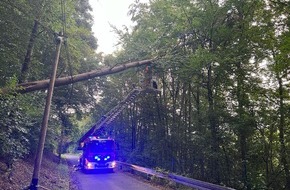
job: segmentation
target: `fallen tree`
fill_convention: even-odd
[[[150,60],[145,60],[132,62],[113,67],[106,67],[99,70],[94,70],[89,72],[83,73],[76,75],[65,77],[60,78],[56,79],[55,83],[55,87],[66,85],[90,79],[97,77],[108,75],[120,72],[130,68],[137,67],[145,65],[152,64],[153,60],[149,59]],[[37,81],[18,84],[15,89],[6,88],[0,89],[0,94],[6,94],[11,92],[15,93],[25,93],[40,90],[47,89],[49,85],[49,79],[38,81]]]

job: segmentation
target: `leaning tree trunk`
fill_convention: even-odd
[[[111,68],[105,68],[98,70],[94,70],[89,72],[76,75],[56,79],[55,83],[55,87],[66,85],[74,83],[81,81],[83,81],[97,77],[103,76],[120,72],[130,68],[146,65],[154,63],[153,62],[153,60],[143,60],[141,61],[131,62]],[[47,89],[49,85],[49,79],[45,80],[31,82],[23,83],[16,86],[16,89],[12,89],[14,90],[3,88],[5,89],[0,89],[0,95],[2,94],[13,93],[17,92],[18,93],[25,93],[40,90]]]

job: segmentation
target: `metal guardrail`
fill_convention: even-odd
[[[160,178],[176,182],[184,185],[190,187],[200,190],[235,190],[235,189],[218,185],[202,181],[186,177],[173,174],[169,173],[166,173],[158,172],[154,170],[147,168],[131,164],[130,164],[123,162],[119,162],[118,160],[117,164],[120,168],[125,167],[132,169],[132,170],[147,174]]]

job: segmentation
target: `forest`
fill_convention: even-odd
[[[128,62],[152,59],[154,63],[150,66],[161,93],[150,93],[140,96],[124,110],[105,132],[119,143],[118,160],[181,175],[242,190],[261,189],[290,189],[290,21],[290,0],[149,0],[147,4],[134,0],[128,10],[128,14],[134,23],[134,27],[112,28],[119,37],[118,43],[122,48],[110,55],[95,52],[98,48],[98,40],[91,31],[94,21],[89,0],[0,0],[0,158],[5,160],[9,167],[18,159],[35,154],[40,131],[47,89],[43,89],[25,93],[20,92],[17,85],[49,79],[55,55],[56,35],[62,31],[65,39],[61,49],[57,78],[66,77],[101,69],[105,67],[114,68]],[[115,106],[136,87],[140,85],[145,67],[141,66],[117,73],[56,87],[53,96],[45,145],[45,151],[61,154],[75,151],[78,139],[102,116]]]

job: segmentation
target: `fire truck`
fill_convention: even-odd
[[[80,157],[79,161],[79,165],[83,171],[95,170],[102,169],[108,169],[112,171],[113,171],[116,166],[115,157],[115,141],[112,139],[105,139],[99,138],[95,136],[89,136],[91,137],[87,138],[85,142],[83,142],[83,146],[82,148],[83,152]]]

